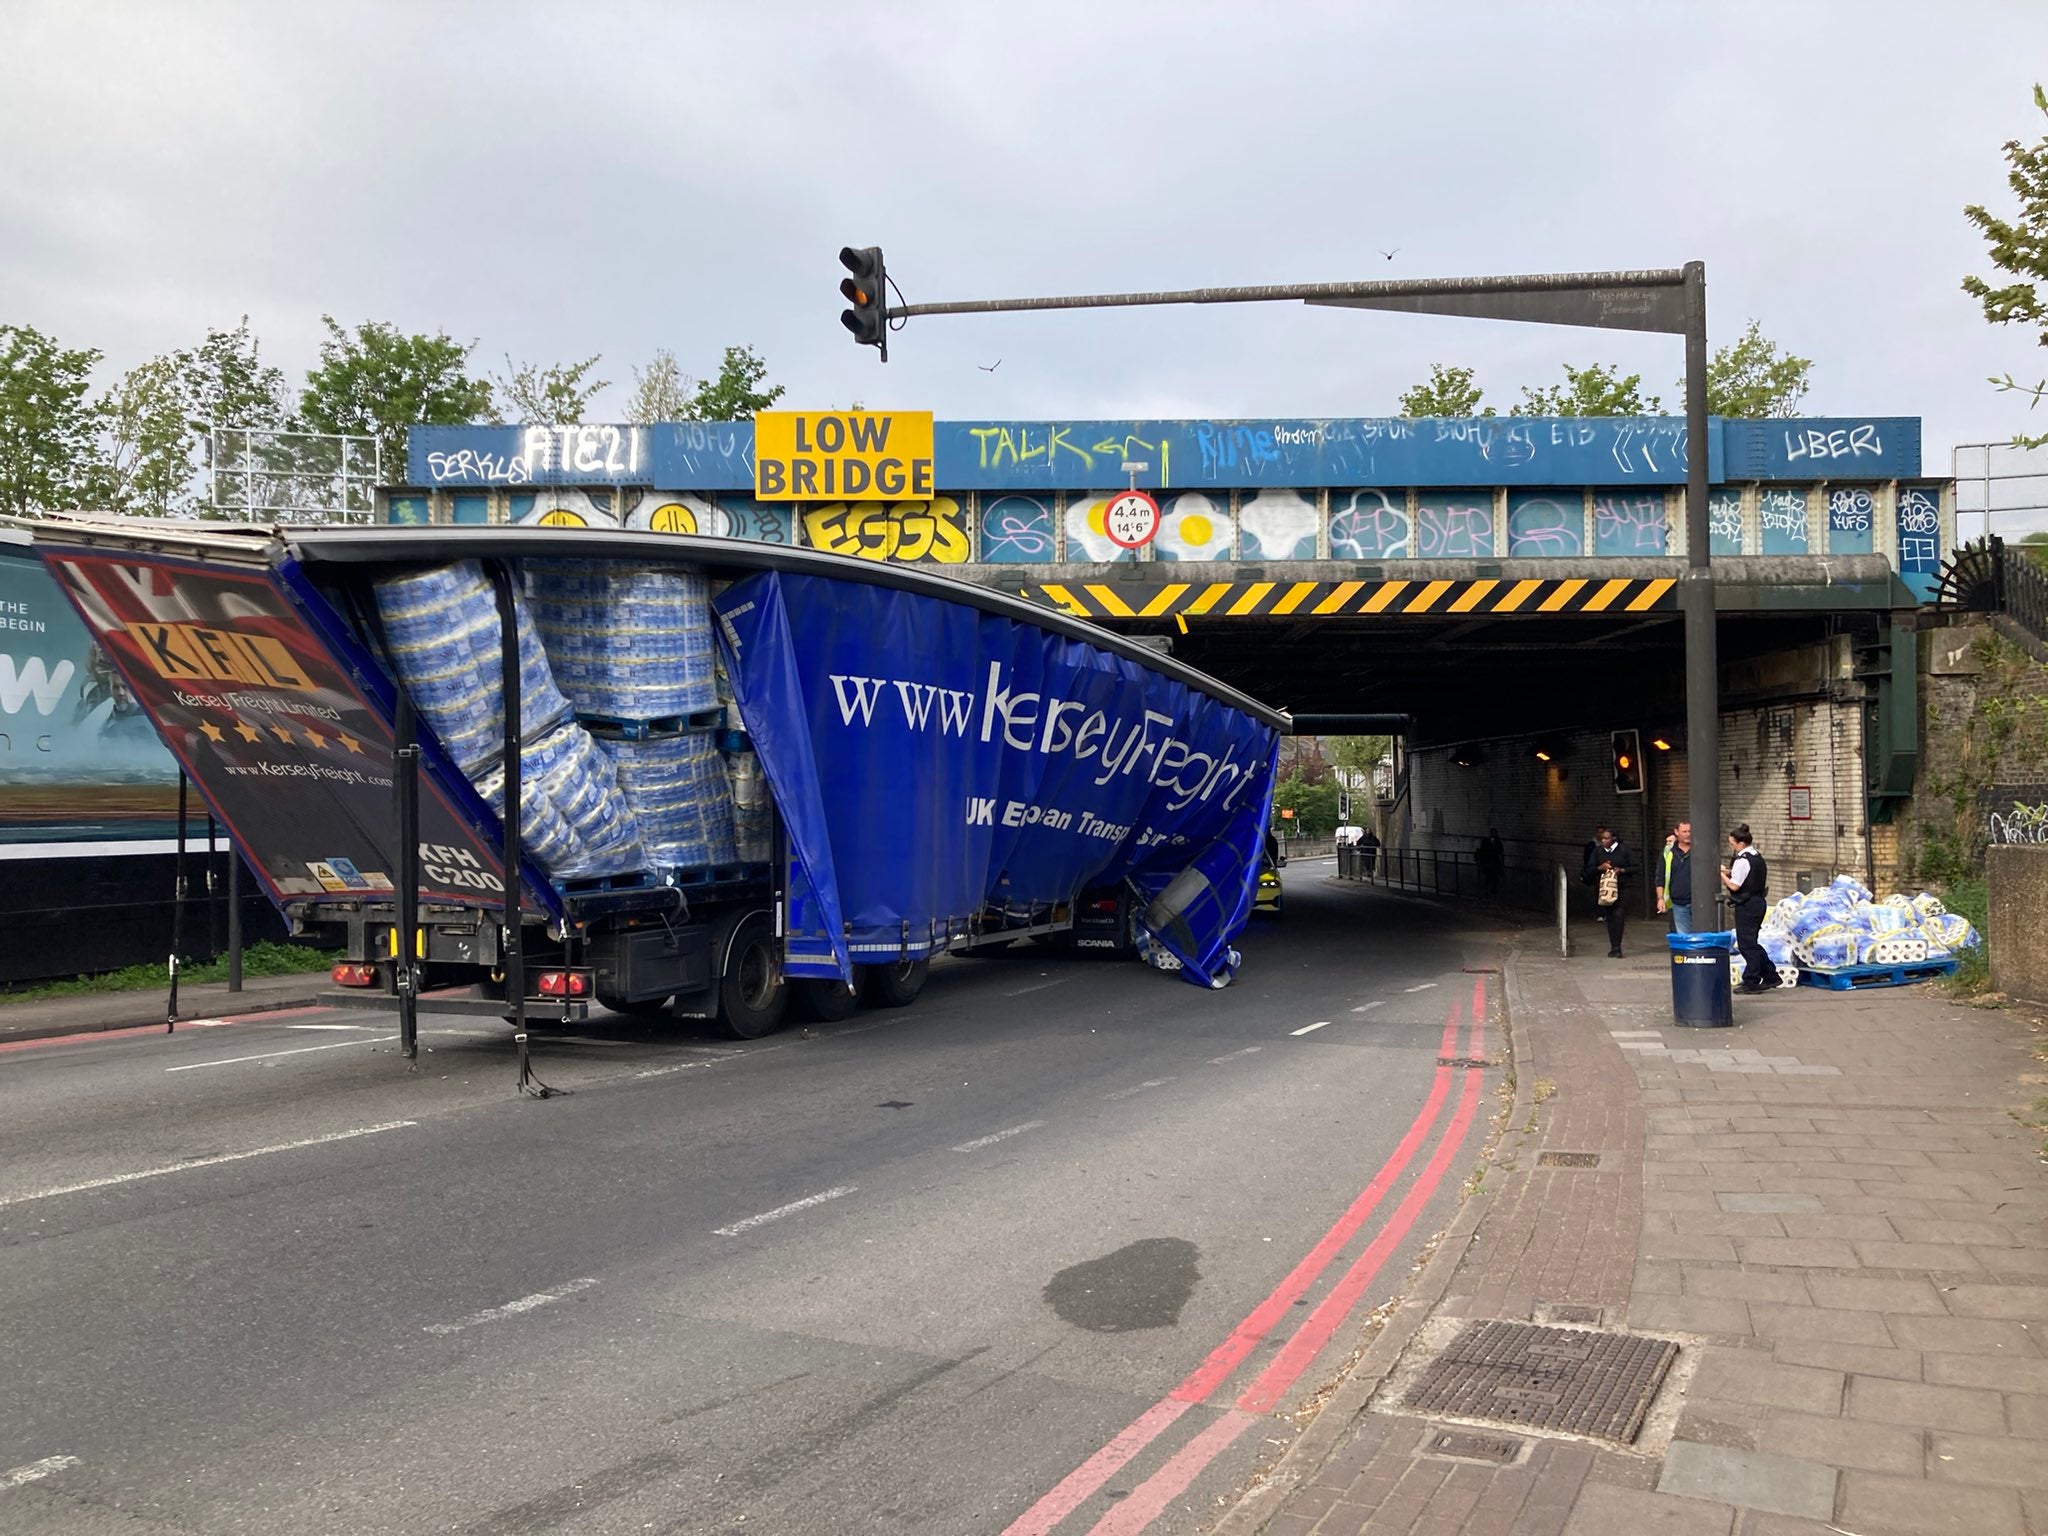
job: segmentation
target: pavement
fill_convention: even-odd
[[[1223,1536],[1877,1536],[2039,1536],[2048,1529],[2048,1176],[2040,1134],[2015,1118],[2042,1100],[2041,1033],[2018,1013],[1957,1005],[1930,987],[1839,993],[1804,987],[1736,1000],[1737,1028],[1705,1031],[1670,1026],[1668,965],[1643,923],[1624,962],[1609,961],[1586,926],[1578,957],[1557,959],[1553,933],[1529,932],[1507,965],[1516,1098],[1490,1168],[1415,1286],[1310,1427],[1216,1529]],[[1533,1400],[1566,1398],[1554,1376],[1492,1393],[1497,1413],[1455,1420],[1414,1410],[1408,1397],[1460,1331],[1487,1318],[1578,1327],[1558,1361],[1588,1355],[1588,1332],[1675,1340],[1679,1352],[1631,1444],[1516,1424]]]
[[[165,1025],[168,997],[167,986],[146,991],[91,993],[29,1001],[10,1001],[0,996],[0,1046],[4,1043]],[[225,983],[180,984],[177,1018],[182,1021],[230,1017],[311,1006],[331,984],[326,971],[280,976],[245,977],[241,991],[231,992]]]
[[[398,1058],[389,1021],[321,1009],[0,1045],[0,1533],[274,1533],[895,1533],[1196,1536],[1286,1449],[1348,1363],[1365,1318],[1397,1300],[1457,1207],[1503,1081],[1499,927],[1378,892],[1327,887],[1325,865],[1290,863],[1286,916],[1255,919],[1237,984],[1209,993],[1143,967],[1030,948],[938,964],[917,1005],[735,1043],[697,1025],[599,1017],[571,1032],[534,1028],[535,1069],[563,1097],[522,1098],[502,1025],[425,1011],[417,1067]]]

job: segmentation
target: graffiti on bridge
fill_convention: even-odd
[[[1805,492],[1798,490],[1768,489],[1759,496],[1759,515],[1762,553],[1768,555],[1803,554],[1808,551],[1808,510]]]
[[[1511,493],[1508,504],[1508,556],[1520,558],[1566,558],[1582,556],[1584,549],[1584,506],[1581,496],[1543,493]]]
[[[960,564],[971,559],[972,546],[962,506],[952,498],[941,497],[926,501],[834,503],[806,507],[801,516],[806,542],[812,547],[869,560]]]
[[[1661,493],[1604,492],[1593,497],[1594,554],[1605,557],[1642,555],[1663,556],[1667,547],[1667,520],[1665,499]]]
[[[1742,554],[1743,530],[1741,495],[1738,491],[1723,489],[1710,492],[1708,511],[1711,555],[1733,556]]]
[[[982,560],[995,563],[1052,563],[1056,557],[1053,505],[1050,497],[1010,494],[990,499],[981,509]]]
[[[1416,556],[1425,559],[1456,559],[1489,558],[1493,553],[1493,508],[1491,496],[1482,503],[1467,496],[1425,496],[1416,499],[1414,535]]]
[[[1404,497],[1398,502],[1385,491],[1375,489],[1361,489],[1346,493],[1332,492],[1332,509],[1329,522],[1330,552],[1332,559],[1371,560],[1407,557],[1411,530]],[[1340,494],[1349,498],[1340,511],[1337,499]]]

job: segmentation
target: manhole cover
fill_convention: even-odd
[[[1537,1166],[1567,1168],[1598,1168],[1601,1159],[1599,1153],[1580,1151],[1546,1151],[1538,1154]]]
[[[1474,1431],[1440,1430],[1432,1433],[1425,1438],[1423,1453],[1427,1455],[1499,1465],[1511,1465],[1517,1460],[1526,1442],[1511,1436],[1490,1435]]]
[[[1491,1420],[1587,1435],[1627,1444],[1637,1435],[1649,1402],[1676,1356],[1677,1346],[1665,1340],[1491,1321],[1467,1325],[1436,1360],[1405,1399],[1407,1406],[1425,1412]]]

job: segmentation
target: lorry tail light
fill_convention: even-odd
[[[377,969],[373,964],[358,962],[342,962],[332,966],[331,979],[335,984],[345,987],[370,987],[377,983]]]
[[[1092,899],[1088,904],[1089,909],[1097,913],[1114,913],[1118,905],[1117,898],[1112,897]]]
[[[590,994],[590,973],[583,970],[549,970],[540,972],[538,979],[538,994],[544,997],[579,998]]]

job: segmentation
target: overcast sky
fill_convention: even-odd
[[[1500,408],[1568,361],[1621,361],[1678,407],[1677,339],[1271,306],[920,320],[895,338],[886,368],[839,328],[838,247],[878,243],[911,300],[1243,283],[1708,263],[1710,328],[1724,342],[1749,318],[1816,363],[1810,413],[1923,416],[1929,472],[1946,472],[1949,446],[2048,425],[1984,378],[2048,373],[2048,354],[2021,330],[1989,328],[1958,279],[1990,270],[1963,203],[2011,210],[1999,145],[2048,129],[2029,94],[2048,69],[2048,6],[2036,0],[1769,3],[1203,5],[1198,3],[700,4],[134,4],[0,0],[8,64],[0,106],[0,320],[37,325],[124,368],[248,314],[270,357],[296,377],[313,360],[322,312],[475,338],[479,365],[604,355],[598,417],[617,414],[632,367],[660,345],[701,371],[732,341],[757,346],[794,405],[924,406],[956,419],[1384,414],[1433,361],[1469,363]]]

